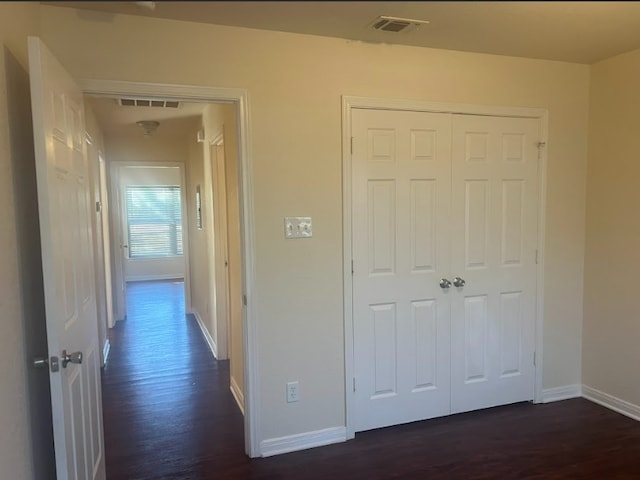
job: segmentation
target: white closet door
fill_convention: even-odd
[[[451,401],[452,413],[460,412],[533,399],[534,391],[534,369],[536,274],[539,121],[535,119],[454,115],[452,141],[452,218],[451,238],[452,252],[451,275],[461,277],[465,282],[464,287],[454,288],[450,294],[452,302]]]
[[[451,292],[439,286],[440,278],[448,274],[451,155],[451,116],[447,114],[354,109],[352,119],[353,153],[352,157],[353,239],[354,274],[353,282],[355,404],[355,430],[359,431],[445,415],[450,412],[450,348],[449,325]]]

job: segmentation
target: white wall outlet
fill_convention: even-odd
[[[285,217],[284,221],[285,231],[285,238],[305,238],[312,237],[312,221],[311,217]]]
[[[288,382],[286,385],[287,403],[298,402],[299,400],[299,384],[298,380],[293,382]]]

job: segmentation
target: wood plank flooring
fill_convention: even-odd
[[[193,317],[184,315],[183,284],[168,282],[131,283],[128,292],[128,319],[118,324],[111,333],[112,348],[109,362],[103,373],[103,397],[107,480],[306,479],[356,480],[387,479],[640,479],[640,423],[582,399],[571,400],[544,405],[519,404],[361,433],[353,441],[264,459],[249,459],[244,455],[243,419],[230,393],[228,362],[214,360]]]

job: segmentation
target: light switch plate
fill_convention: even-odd
[[[285,231],[285,238],[307,238],[312,237],[312,221],[311,217],[285,217],[284,223]]]

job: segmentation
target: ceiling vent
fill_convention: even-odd
[[[371,24],[371,28],[381,31],[397,33],[410,31],[422,24],[428,24],[429,21],[410,19],[388,16],[380,16]]]
[[[117,103],[121,106],[148,107],[173,108],[179,108],[179,102],[177,101],[166,100],[156,99],[132,98],[119,98]]]

